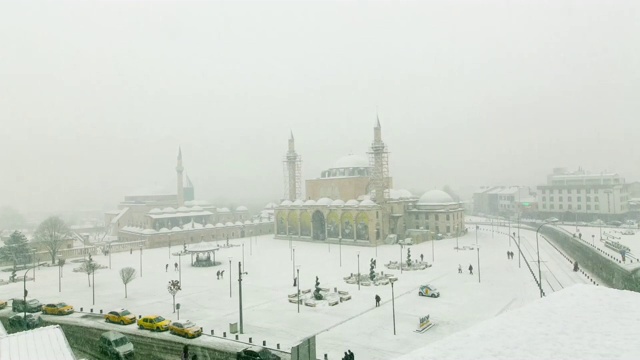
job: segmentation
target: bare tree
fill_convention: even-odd
[[[136,277],[136,271],[134,268],[130,267],[125,267],[120,270],[120,276],[122,281],[125,286],[125,297],[126,299],[128,295],[127,292],[127,284],[134,280]]]
[[[96,271],[99,268],[97,263],[93,261],[93,260],[90,254],[89,256],[89,260],[84,262],[83,263],[80,267],[80,271],[85,273],[88,275],[88,279],[89,287],[91,286],[90,277],[90,275]]]
[[[68,238],[70,232],[66,224],[59,217],[53,216],[44,220],[38,227],[34,235],[36,241],[42,242],[51,256],[52,261],[52,265],[55,265],[55,261],[57,254],[64,242],[64,240]]]
[[[172,295],[173,299],[173,311],[175,314],[175,297],[177,293],[177,292],[181,290],[180,283],[178,280],[170,280],[168,286],[168,290],[171,295]]]

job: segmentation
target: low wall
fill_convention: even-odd
[[[576,239],[571,235],[559,229],[549,226],[545,226],[540,229],[540,233],[544,235],[559,248],[572,258],[578,262],[580,267],[590,272],[596,276],[607,285],[613,288],[640,292],[640,268],[630,271],[608,258],[603,256],[594,248]],[[536,224],[529,224],[533,226]]]

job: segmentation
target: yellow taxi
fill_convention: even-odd
[[[175,321],[170,324],[169,329],[170,333],[176,335],[183,336],[187,338],[195,338],[202,335],[202,328],[198,326],[194,323],[189,320],[185,320],[181,321]]]
[[[132,324],[136,322],[136,316],[132,314],[127,310],[122,308],[120,309],[116,309],[111,311],[105,315],[105,321],[112,323],[117,323],[121,325],[127,325]]]
[[[70,314],[74,312],[74,307],[63,302],[60,303],[54,304],[53,303],[47,304],[42,307],[42,314],[57,315],[66,315]]]
[[[7,301],[0,300],[0,309],[4,309],[7,305]]]
[[[137,322],[139,329],[147,329],[153,331],[167,331],[169,327],[170,320],[165,319],[161,316],[157,315],[149,315],[141,318]]]

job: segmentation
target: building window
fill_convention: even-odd
[[[586,189],[586,193],[589,194],[591,193],[591,189]]]
[[[578,202],[581,202],[581,196],[578,196],[577,199]]]
[[[594,196],[594,200],[595,202],[599,202],[599,197],[598,196]]]
[[[546,204],[542,204],[542,208],[545,209],[546,209]]]
[[[554,204],[550,204],[550,209],[553,210],[554,208]]]
[[[568,204],[568,210],[572,210],[572,204]]]
[[[554,197],[552,196],[550,196],[550,201],[553,202],[554,201]]]
[[[446,232],[449,233],[451,232],[450,227],[451,226],[447,226],[446,228]]]
[[[545,194],[546,192],[546,190],[544,189],[542,189],[542,194]]]
[[[419,221],[419,216],[416,212],[415,217],[416,222],[418,219]]]
[[[572,197],[570,196],[569,196],[567,201],[570,202],[572,201]]]
[[[578,204],[577,207],[578,210],[581,210],[582,208],[581,204]]]
[[[576,194],[580,194],[581,192],[581,190],[580,189],[576,189]]]
[[[595,210],[599,210],[599,206],[597,203],[595,206]]]
[[[591,210],[591,206],[592,205],[588,204],[587,203],[586,208],[589,212]]]
[[[562,210],[563,208],[563,204],[559,204],[559,210]]]
[[[589,202],[591,201],[591,196],[586,196],[586,201]]]
[[[447,221],[450,220],[450,215],[448,214],[447,213],[446,218]]]
[[[567,193],[570,194],[572,193],[572,190],[571,189],[567,189]]]
[[[437,213],[435,216],[435,220],[438,221],[439,220],[439,216]]]
[[[542,196],[542,201],[545,202],[546,200],[546,196]]]
[[[563,198],[564,197],[560,196],[558,201],[561,202],[563,202]]]

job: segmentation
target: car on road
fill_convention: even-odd
[[[167,331],[169,327],[170,320],[165,319],[161,316],[157,315],[149,315],[143,317],[137,321],[139,329],[145,329],[153,331]]]
[[[136,322],[136,316],[132,314],[127,310],[122,308],[120,309],[116,309],[111,311],[105,315],[105,322],[117,323],[121,325],[127,325],[132,324]]]
[[[418,294],[420,296],[426,296],[436,298],[440,296],[439,292],[436,288],[432,286],[427,284],[428,285],[424,285],[420,286]]]
[[[17,312],[28,312],[33,313],[42,311],[42,304],[36,299],[30,299],[25,302],[23,299],[12,299],[12,311]]]
[[[202,328],[198,326],[193,322],[189,320],[185,320],[181,321],[176,321],[172,322],[169,326],[169,332],[172,334],[186,337],[187,338],[195,338],[202,335]]]
[[[265,348],[257,346],[253,346],[244,349],[237,353],[236,360],[280,360],[281,358],[273,353],[269,350]]]
[[[36,314],[28,313],[26,315],[26,319],[24,313],[18,313],[18,314],[11,316],[8,321],[9,322],[9,326],[15,329],[33,329],[44,325],[44,322],[40,315]]]
[[[43,314],[54,315],[66,315],[70,314],[74,312],[74,307],[63,302],[61,302],[56,304],[50,303],[52,304],[46,304],[46,305],[42,307],[42,312]]]
[[[99,342],[99,351],[104,354],[108,354],[109,358],[120,359],[134,359],[135,355],[133,345],[126,336],[118,332],[113,331],[109,331],[101,334]]]

